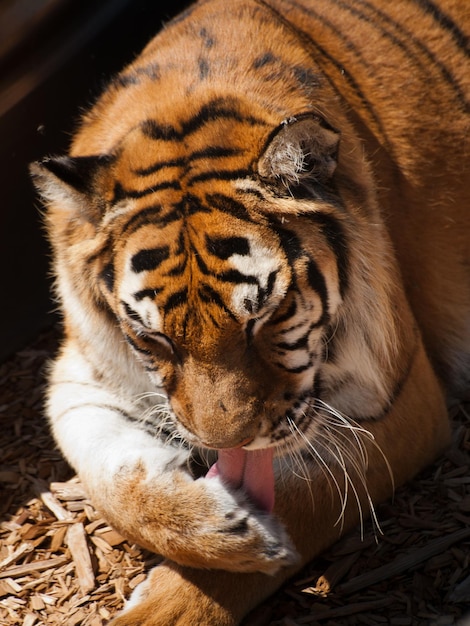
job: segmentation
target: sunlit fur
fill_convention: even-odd
[[[52,247],[57,299],[64,314],[65,338],[50,375],[46,410],[56,441],[108,522],[127,537],[166,558],[137,590],[114,626],[234,625],[291,575],[347,531],[372,516],[379,537],[380,521],[376,506],[441,453],[450,438],[446,403],[468,389],[470,365],[470,244],[468,164],[470,77],[466,47],[469,14],[463,2],[363,0],[204,0],[171,22],[112,82],[82,120],[67,157],[53,157],[31,166],[35,182],[47,206],[46,222]],[[218,472],[208,472],[220,449],[241,447],[248,453],[269,447],[274,450],[275,504],[273,515],[258,509],[243,490],[230,488]]]
[[[311,479],[303,462],[298,450],[304,450],[321,469],[327,481],[337,492],[341,502],[341,509],[335,524],[339,524],[343,528],[344,516],[349,496],[355,500],[358,510],[361,531],[362,533],[364,519],[370,515],[374,522],[376,528],[380,532],[380,526],[375,513],[374,504],[367,487],[367,472],[369,461],[366,442],[372,442],[383,457],[383,461],[389,471],[391,485],[393,489],[393,473],[381,448],[375,443],[373,434],[355,421],[343,415],[320,400],[314,410],[315,414],[315,423],[314,432],[303,432],[298,429],[294,421],[288,420],[297,445],[292,447],[291,453],[293,466],[298,465],[298,471],[297,475],[307,481]],[[364,515],[362,509],[362,503],[355,485],[357,480],[366,493],[368,510]],[[332,464],[342,469],[342,476],[339,481],[330,468]],[[311,492],[314,493],[314,485]]]

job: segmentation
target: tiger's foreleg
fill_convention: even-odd
[[[136,408],[127,398],[117,397],[116,391],[105,388],[97,381],[89,364],[70,342],[56,363],[51,377],[48,410],[54,435],[66,457],[80,477],[92,501],[114,527],[131,540],[174,561],[188,566],[218,568],[235,571],[261,571],[272,573],[295,560],[297,555],[281,524],[274,517],[257,510],[241,492],[230,493],[219,478],[193,480],[188,465],[190,451],[170,444],[150,434],[134,419]]]
[[[113,626],[178,626],[202,624],[206,626],[234,626],[254,607],[275,591],[299,568],[339,538],[340,534],[353,526],[370,511],[370,505],[390,496],[394,488],[411,477],[434,458],[446,445],[449,439],[449,427],[443,395],[421,344],[419,344],[409,375],[389,413],[379,421],[364,425],[374,437],[365,439],[365,484],[360,480],[362,471],[349,468],[349,476],[357,497],[349,484],[350,496],[345,498],[336,487],[344,483],[345,474],[342,469],[331,465],[331,473],[322,470],[313,459],[304,466],[308,474],[301,478],[284,468],[277,483],[275,512],[284,523],[302,557],[296,565],[284,568],[274,576],[217,571],[197,570],[166,562],[155,568],[136,591],[124,611],[112,622]]]

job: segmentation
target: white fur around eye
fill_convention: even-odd
[[[234,254],[229,259],[229,263],[243,275],[248,277],[247,282],[242,282],[234,287],[232,297],[232,308],[239,315],[243,317],[254,315],[259,316],[261,310],[268,308],[274,309],[285,294],[287,287],[287,281],[282,271],[281,260],[278,254],[254,239],[250,239],[250,254],[246,255]],[[264,295],[270,289],[270,295],[265,299]],[[275,275],[274,285],[270,284]],[[255,278],[256,283],[248,282]]]
[[[239,316],[244,317],[259,314],[259,293],[258,286],[244,283],[234,287],[232,297],[232,308]]]
[[[155,332],[159,332],[162,326],[161,319],[161,315],[155,301],[149,297],[144,297],[138,300],[134,295],[147,288],[145,278],[145,274],[139,274],[129,270],[126,274],[121,284],[119,292],[119,300],[128,304],[131,309],[137,313],[145,326],[145,329]]]
[[[139,302],[134,301],[134,308],[145,324],[145,328],[154,332],[158,332],[161,327],[161,315],[155,302],[149,298],[145,298]]]

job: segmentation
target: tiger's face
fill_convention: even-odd
[[[358,184],[349,182],[339,193],[336,171],[339,134],[322,119],[309,113],[287,119],[276,127],[250,117],[250,142],[241,128],[248,121],[232,103],[215,101],[178,127],[145,121],[133,129],[110,156],[49,159],[35,171],[45,197],[50,196],[58,208],[49,211],[49,227],[54,230],[61,292],[91,304],[68,307],[68,313],[85,334],[95,324],[114,333],[117,325],[131,352],[133,363],[139,363],[155,390],[165,388],[174,427],[191,443],[212,448],[293,446],[294,432],[311,436],[315,431],[315,402],[331,402],[325,390],[334,389],[336,408],[364,414],[364,405],[379,413],[389,398],[381,377],[386,368],[356,367],[358,349],[364,364],[385,336],[373,310],[383,312],[379,294],[383,282],[380,273],[369,274],[367,266],[380,267],[380,262],[370,261],[380,241],[352,202],[345,209],[343,189],[353,199]],[[364,316],[357,328],[344,325],[338,316],[347,298],[369,304],[370,324]],[[115,335],[94,348],[108,358],[108,346],[117,344]],[[211,147],[202,148],[200,135],[213,137]],[[349,150],[338,168],[343,179]],[[100,312],[93,324],[89,319],[90,311]],[[365,341],[361,334],[366,325],[371,331]]]
[[[118,322],[124,336],[156,387],[164,387],[181,434],[194,443],[212,448],[235,447],[250,441],[254,448],[281,442],[290,435],[286,415],[299,426],[310,420],[309,407],[319,385],[318,370],[323,359],[325,335],[341,301],[340,271],[337,257],[325,234],[327,217],[306,227],[306,220],[297,214],[301,205],[283,180],[270,184],[268,176],[253,171],[251,155],[236,165],[240,175],[234,180],[223,180],[215,174],[208,185],[206,173],[215,165],[209,160],[195,168],[187,168],[187,155],[166,153],[164,160],[156,155],[147,158],[154,164],[145,170],[145,175],[136,176],[135,151],[133,145],[128,156],[124,149],[117,162],[104,175],[110,205],[99,227],[105,251],[96,257],[93,280]],[[282,209],[288,205],[296,209],[287,216]],[[229,149],[219,145],[219,153]],[[126,189],[119,181],[126,180]]]
[[[209,447],[234,447],[249,439],[263,446],[286,436],[285,413],[291,412],[300,420],[314,392],[315,374],[322,359],[322,337],[340,299],[334,260],[317,233],[314,257],[310,256],[302,242],[301,224],[265,227],[244,221],[217,208],[217,203],[204,204],[193,197],[183,199],[178,213],[163,228],[155,229],[155,222],[132,231],[128,229],[125,244],[112,259],[117,287],[112,294],[107,294],[125,337],[155,383],[164,386],[174,412],[186,435]],[[183,217],[191,202],[199,208],[191,216]]]

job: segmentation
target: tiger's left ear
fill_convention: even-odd
[[[31,164],[30,169],[34,184],[44,201],[90,221],[95,221],[102,212],[104,203],[103,194],[97,192],[101,182],[104,172],[108,170],[111,158],[106,156],[98,156],[76,157],[61,156],[59,157],[50,157]]]
[[[258,163],[258,171],[260,176],[273,182],[281,182],[288,188],[314,183],[324,184],[331,178],[336,168],[340,133],[327,124],[323,119],[312,114],[306,114],[287,119],[274,131],[269,140],[267,146]]]

